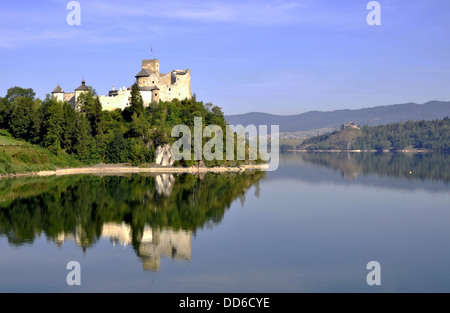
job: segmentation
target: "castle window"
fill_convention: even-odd
[[[171,88],[169,88],[169,91],[171,91]]]
[[[152,81],[152,85],[153,84],[156,82]]]
[[[157,93],[155,93],[155,96],[157,96]]]

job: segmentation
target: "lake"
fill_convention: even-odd
[[[131,175],[111,176],[81,175],[54,177],[35,177],[0,180],[0,292],[320,292],[450,292],[450,154],[332,153],[291,153],[280,155],[280,166],[277,171],[236,174],[174,175]],[[69,286],[65,280],[70,271],[66,267],[71,260],[81,265],[81,286]],[[370,261],[380,262],[381,286],[369,286],[365,280],[370,271],[366,267]]]

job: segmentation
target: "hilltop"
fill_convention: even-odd
[[[337,150],[349,150],[353,147],[356,142],[357,138],[358,138],[364,135],[360,129],[345,129],[340,131],[334,131],[334,132],[318,136],[305,140],[302,145],[299,146],[298,149],[328,150],[332,148],[332,149]]]
[[[210,159],[203,158],[201,163],[193,157],[194,146],[191,142],[190,151],[186,151],[190,156],[177,161],[170,152],[164,152],[177,139],[170,134],[176,125],[186,125],[192,133],[194,126],[194,117],[202,118],[201,127],[202,132],[207,125],[216,125],[226,130],[226,122],[221,108],[195,99],[195,95],[188,99],[152,102],[146,107],[137,82],[131,88],[130,104],[124,108],[111,111],[103,109],[101,101],[95,91],[87,90],[78,95],[76,106],[72,106],[68,101],[58,101],[57,97],[47,97],[43,100],[36,98],[32,88],[10,87],[5,97],[0,97],[0,171],[0,175],[47,170],[54,170],[58,168],[88,166],[101,163],[114,164],[131,164],[136,167],[154,165],[184,167],[200,166],[209,168],[213,167],[238,168],[242,165],[249,165],[252,161],[228,160],[218,158]],[[204,145],[208,139],[203,136],[201,144]],[[245,147],[248,154],[249,145]]]
[[[374,150],[380,151],[385,150],[409,150],[414,149],[440,151],[450,151],[450,119],[447,117],[441,120],[425,121],[413,121],[394,123],[372,127],[364,126],[360,129],[356,128],[352,129],[344,129],[323,135],[304,140],[302,144],[295,148],[301,150]]]

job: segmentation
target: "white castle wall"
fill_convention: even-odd
[[[119,108],[122,110],[129,104],[129,99],[131,95],[131,94],[130,90],[119,90],[117,96],[112,96],[106,95],[107,96],[102,95],[98,97],[101,103],[104,110],[113,110]]]
[[[176,98],[180,100],[192,98],[190,80],[190,70],[174,70],[167,74],[163,74],[159,72],[160,67],[159,60],[154,59],[150,60],[142,60],[142,69],[146,69],[149,73],[149,77],[138,77],[136,81],[140,87],[152,87],[156,86],[160,90],[141,90],[141,95],[146,108],[155,98],[157,103],[159,100],[166,101],[170,101]],[[129,104],[129,100],[131,93],[130,88],[123,88],[114,93],[114,95],[100,95],[99,99],[104,110],[113,110],[118,108],[123,110]],[[75,93],[55,93],[51,95],[58,101],[66,101],[70,98],[72,102],[75,95],[75,100],[79,95],[79,90]]]

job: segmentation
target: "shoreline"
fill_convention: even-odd
[[[376,152],[389,153],[399,153],[397,152],[404,153],[427,153],[438,152],[440,151],[426,150],[413,149],[397,150],[390,150],[388,149],[382,150],[339,150],[335,149],[331,150],[308,150],[305,149],[301,150],[285,150],[288,152],[304,152],[313,153],[317,152],[322,153],[326,152],[337,153],[347,152],[356,153],[365,153],[367,152],[372,153]]]
[[[268,168],[268,165],[264,164],[258,165],[245,165],[238,167],[213,167],[209,168],[203,167],[195,167],[197,166],[182,168],[184,167],[147,167],[145,168],[129,166],[98,166],[74,168],[64,168],[51,171],[43,171],[19,173],[0,175],[0,179],[37,176],[41,177],[48,176],[58,176],[82,174],[122,174],[145,173],[155,173],[159,174],[180,173],[194,174],[211,172],[212,173],[233,173],[244,172],[250,170],[262,170]]]

